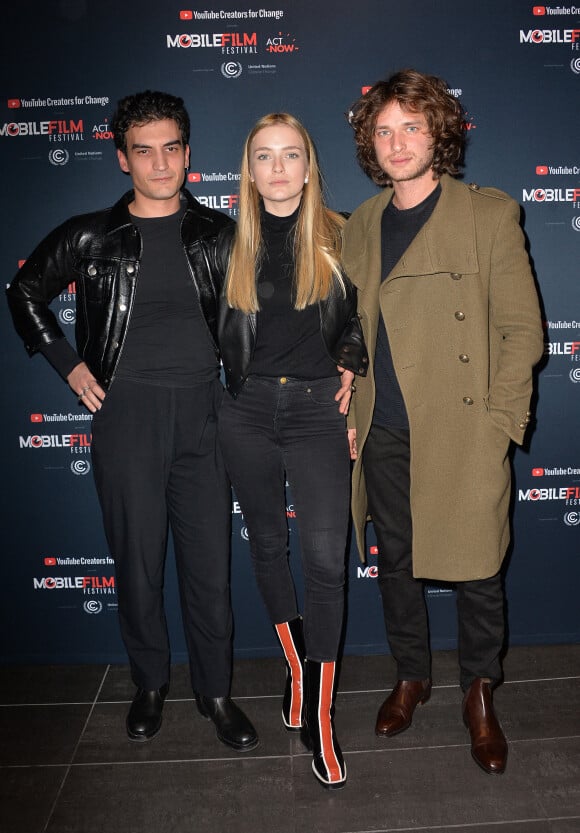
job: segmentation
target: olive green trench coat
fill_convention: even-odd
[[[532,387],[532,369],[543,353],[543,338],[538,300],[519,222],[519,205],[506,194],[495,189],[468,186],[445,174],[441,179],[442,192],[434,212],[385,281],[381,283],[381,216],[393,193],[390,187],[361,205],[349,219],[344,232],[344,269],[358,289],[358,307],[370,359],[369,375],[357,380],[348,423],[357,430],[358,457],[353,468],[352,513],[359,551],[365,561],[364,529],[368,516],[363,460],[365,441],[371,425],[375,398],[373,362],[380,308],[388,331],[394,364],[408,414],[410,428],[411,478],[410,494],[413,531],[413,573],[417,577],[448,581],[464,581],[492,577],[500,568],[509,542],[510,462],[508,456],[510,441],[521,444],[530,419],[529,406]]]

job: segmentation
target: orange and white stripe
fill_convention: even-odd
[[[335,662],[321,662],[318,708],[318,724],[320,735],[321,756],[327,775],[326,782],[333,783],[344,781],[347,773],[343,771],[335,750],[333,739],[333,730],[331,722],[331,713],[335,674]]]
[[[276,624],[275,628],[281,644],[290,669],[291,676],[290,705],[288,717],[287,719],[283,712],[283,720],[285,725],[289,728],[300,728],[302,724],[303,680],[303,668],[291,630],[288,621],[280,624]]]

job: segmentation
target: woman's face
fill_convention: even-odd
[[[298,131],[286,124],[276,124],[259,130],[252,140],[249,151],[249,164],[251,178],[263,200],[266,211],[277,216],[287,216],[293,213],[299,204],[308,172],[308,162],[306,149]]]

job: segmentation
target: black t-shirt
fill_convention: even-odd
[[[185,386],[215,378],[219,372],[218,357],[202,313],[188,261],[181,241],[180,228],[184,209],[167,217],[148,218],[131,217],[142,237],[142,255],[137,280],[136,292],[128,330],[117,371],[117,378],[128,379],[166,386]]]
[[[395,207],[392,200],[384,210],[381,222],[381,254],[382,282],[386,279],[420,230],[430,217],[441,194],[441,186],[439,184],[424,201],[409,209],[400,210]],[[374,364],[374,373],[376,392],[375,406],[373,414],[373,424],[400,429],[408,429],[409,425],[406,409],[394,366],[386,326],[381,312],[378,328]],[[402,280],[413,280],[412,276]]]

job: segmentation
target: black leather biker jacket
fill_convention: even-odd
[[[138,279],[142,247],[139,231],[132,222],[128,207],[134,196],[130,190],[112,208],[71,218],[50,233],[38,246],[19,271],[7,291],[8,301],[16,329],[30,355],[64,335],[49,305],[72,281],[76,283],[76,345],[78,353],[104,388],[108,389],[113,381],[128,328]],[[181,225],[181,238],[202,311],[218,355],[217,341],[218,289],[215,283],[215,242],[219,231],[233,222],[229,217],[201,205],[184,189],[180,197],[188,203]]]

